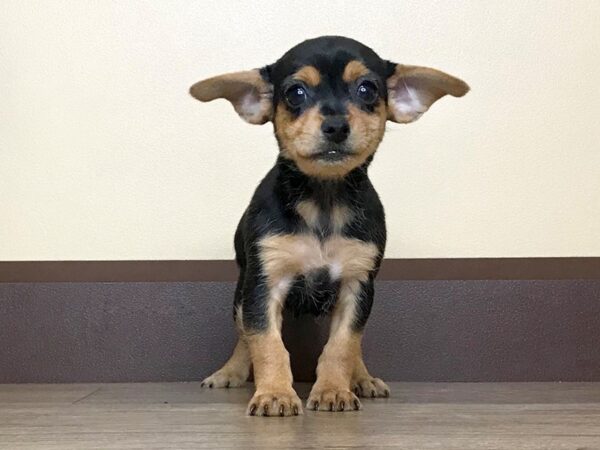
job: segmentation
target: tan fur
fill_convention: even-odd
[[[295,161],[298,166],[304,173],[321,178],[329,179],[342,177],[355,168],[363,164],[369,156],[375,152],[384,134],[387,110],[381,101],[375,110],[375,114],[368,113],[351,104],[348,107],[348,119],[351,130],[349,141],[354,153],[343,161],[332,163],[314,160],[312,156],[318,151],[321,143],[321,126],[323,119],[317,107],[311,108],[295,120],[283,104],[279,105],[275,116],[276,132],[283,149],[282,155]]]
[[[336,335],[332,335],[324,349],[319,359],[319,364],[317,370],[317,378],[320,389],[328,388],[333,389],[351,390],[352,386],[352,377],[358,360],[361,359],[361,342],[362,336],[345,330]]]
[[[333,209],[331,219],[334,233],[341,233],[344,227],[349,223],[352,218],[352,211],[347,206],[343,205],[336,205]]]
[[[278,415],[285,416],[301,414],[302,409],[300,400],[292,387],[292,376],[289,355],[283,344],[280,333],[276,330],[270,330],[264,333],[253,334],[246,337],[252,361],[256,391],[248,406],[248,414],[253,415],[260,415],[271,416]]]
[[[369,73],[369,69],[361,62],[356,60],[353,60],[348,63],[345,68],[343,74],[343,79],[346,83],[350,83],[355,81],[359,78]]]
[[[364,163],[368,157],[374,153],[382,139],[385,131],[386,117],[387,112],[384,104],[381,99],[372,114],[364,111],[352,104],[348,104],[348,121],[350,125],[351,133],[349,139],[353,148],[360,149],[360,152],[356,162],[357,166]]]
[[[352,388],[356,394],[362,397],[390,397],[390,390],[386,383],[382,380],[371,376],[368,371],[365,365],[361,355],[358,355],[352,377]]]
[[[272,119],[272,86],[263,79],[258,69],[225,74],[207,79],[194,84],[190,89],[190,94],[195,98],[203,102],[208,102],[221,97],[231,102],[238,115],[251,124],[263,124]]]
[[[326,266],[341,279],[347,279],[366,280],[370,271],[374,268],[375,260],[379,253],[375,244],[335,235],[321,243],[316,236],[309,234],[299,234],[295,235],[271,235],[264,238],[260,241],[260,255],[263,265],[263,270],[267,277],[269,285],[273,286],[282,280],[291,278]]]
[[[301,402],[292,387],[292,376],[289,355],[283,344],[281,333],[283,304],[292,278],[275,275],[268,278],[269,290],[269,297],[267,301],[267,327],[265,331],[255,332],[251,330],[245,330],[245,340],[248,346],[253,368],[256,391],[248,406],[248,413],[252,415],[293,415],[302,413]]]
[[[305,200],[299,202],[296,206],[296,211],[303,219],[309,228],[315,229],[317,228],[319,221],[320,210],[314,202],[309,200]]]
[[[323,119],[318,107],[313,107],[307,110],[296,119],[283,103],[279,103],[275,116],[275,122],[276,134],[282,148],[282,155],[293,160],[300,166],[301,170],[305,167],[309,167],[316,163],[311,160],[311,156],[318,151],[318,147],[321,142],[321,127]]]
[[[275,115],[275,122],[276,134],[282,148],[282,156],[292,159],[304,173],[321,178],[330,179],[342,177],[355,168],[363,164],[369,156],[375,152],[383,136],[387,112],[385,106],[381,100],[376,108],[374,114],[368,113],[351,104],[348,105],[348,119],[351,130],[349,138],[349,143],[353,150],[353,155],[340,162],[328,163],[313,159],[313,155],[318,152],[322,142],[321,126],[324,119],[317,106],[312,107],[295,119],[282,102],[278,105]]]
[[[333,179],[342,178],[352,170],[364,162],[366,158],[349,157],[345,160],[340,162],[330,163],[299,157],[295,161],[299,167],[305,174],[319,178],[326,179]]]
[[[240,335],[244,335],[245,331],[243,323],[243,318],[242,305],[240,304],[235,307],[236,311],[235,318],[236,325],[240,334]]]
[[[320,84],[321,80],[320,72],[313,66],[308,65],[303,67],[294,74],[293,78],[304,82],[308,85],[312,87],[316,87]]]
[[[360,409],[360,403],[352,391],[353,387],[352,381],[357,362],[361,357],[361,343],[362,335],[353,331],[352,326],[355,317],[357,296],[360,291],[360,283],[356,280],[344,282],[341,288],[339,298],[333,312],[329,339],[319,359],[317,370],[317,380],[312,389],[307,404],[307,408],[312,409],[341,411]]]
[[[243,337],[240,337],[232,355],[222,368],[202,381],[201,385],[209,388],[236,387],[242,386],[248,378],[251,365],[250,353],[247,345]]]
[[[252,334],[247,336],[246,338],[254,366],[254,375],[257,391],[273,390],[285,390],[292,382],[292,376],[289,361],[289,355],[284,346],[279,333],[273,332],[265,332],[267,333]]]
[[[313,230],[317,230],[320,224],[319,220],[321,215],[321,212],[315,202],[310,200],[303,200],[298,203],[295,208],[297,212],[303,219],[307,226]],[[333,233],[340,234],[344,227],[352,218],[352,212],[346,205],[335,205],[332,210],[329,220]]]
[[[415,121],[423,115],[433,103],[448,94],[457,97],[461,97],[469,91],[469,86],[463,81],[438,70],[426,67],[412,66],[398,64],[393,75],[387,79],[388,97],[388,119],[400,123],[407,123]]]

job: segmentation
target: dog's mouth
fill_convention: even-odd
[[[322,150],[310,156],[312,159],[322,163],[333,164],[345,161],[353,156],[352,152],[345,148],[336,146],[337,147],[329,147]]]

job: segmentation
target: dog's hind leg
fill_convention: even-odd
[[[365,365],[361,354],[359,354],[357,358],[352,378],[352,382],[354,393],[360,397],[390,397],[390,390],[386,383],[381,380],[370,375]]]
[[[251,366],[250,355],[248,346],[243,337],[240,337],[232,355],[222,368],[217,371],[202,381],[201,386],[212,388],[221,388],[240,387],[245,383],[249,375]]]
[[[241,267],[240,274],[236,288],[234,299],[233,317],[239,334],[239,338],[232,355],[223,367],[202,381],[201,386],[211,388],[224,388],[241,387],[248,379],[251,367],[251,363],[250,354],[247,342],[245,340],[241,312],[241,290],[244,282],[245,272]]]
[[[248,379],[251,367],[251,362],[249,349],[244,337],[243,326],[241,321],[240,306],[239,304],[234,307],[233,313],[239,334],[238,341],[230,358],[223,367],[202,381],[201,386],[212,388],[230,388],[243,386]],[[238,303],[239,295],[240,294],[236,293],[236,303]]]

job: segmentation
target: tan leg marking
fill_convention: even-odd
[[[290,366],[289,355],[283,344],[280,333],[272,333],[259,334],[247,336],[254,369],[254,375],[256,387],[256,391],[249,403],[247,410],[248,415],[267,416],[288,416],[302,414],[302,405],[300,400],[292,386],[292,375]]]
[[[288,416],[302,414],[302,404],[292,386],[292,375],[289,355],[282,340],[281,333],[283,304],[288,291],[291,279],[285,272],[270,270],[274,267],[265,264],[265,255],[260,255],[263,259],[263,269],[267,278],[267,284],[269,288],[269,296],[267,300],[267,330],[256,332],[247,329],[245,338],[248,346],[252,363],[256,390],[248,405],[247,411],[248,415],[271,416]]]
[[[357,397],[352,391],[352,378],[360,352],[361,335],[353,331],[351,327],[355,312],[355,301],[360,288],[360,283],[357,280],[344,284],[341,289],[339,298],[333,313],[329,339],[319,359],[317,370],[317,380],[312,389],[307,402],[307,409],[326,411],[349,411],[361,409],[361,404]]]
[[[248,347],[242,336],[240,337],[231,357],[223,367],[202,381],[201,386],[211,388],[222,388],[239,387],[243,385],[248,378],[251,365],[250,355]]]

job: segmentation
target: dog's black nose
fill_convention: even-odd
[[[344,141],[348,136],[350,132],[350,128],[348,122],[344,116],[326,116],[323,121],[321,128],[324,135],[328,140],[336,143],[340,143]]]

